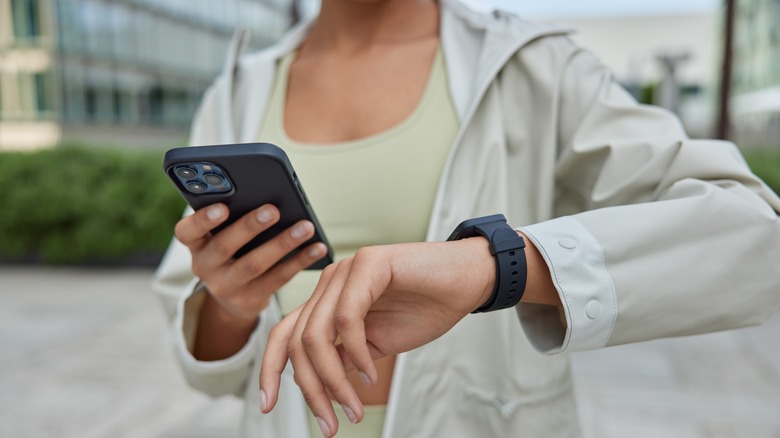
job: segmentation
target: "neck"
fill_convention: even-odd
[[[319,48],[352,51],[369,48],[376,45],[401,43],[438,36],[438,6],[436,0],[323,0],[319,16],[313,27],[306,45],[311,49]]]

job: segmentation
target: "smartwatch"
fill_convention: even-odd
[[[471,313],[480,313],[498,310],[515,306],[520,300],[525,290],[527,274],[527,267],[524,249],[526,241],[513,229],[508,224],[503,214],[496,214],[467,220],[459,224],[446,241],[452,241],[477,236],[482,236],[488,239],[490,252],[495,257],[496,265],[496,277],[494,289],[489,300]]]

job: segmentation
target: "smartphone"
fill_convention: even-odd
[[[249,212],[264,204],[273,204],[280,210],[280,220],[240,249],[233,257],[238,258],[277,235],[302,219],[310,220],[315,226],[314,236],[283,259],[289,258],[302,248],[314,242],[322,242],[328,247],[327,255],[306,269],[322,269],[333,261],[333,252],[287,156],[281,148],[269,143],[248,143],[223,145],[173,148],[165,153],[163,168],[187,202],[195,210],[219,202],[226,204],[231,212],[228,220],[211,231],[217,233]]]

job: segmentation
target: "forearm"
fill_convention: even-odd
[[[242,319],[236,317],[225,310],[208,292],[201,310],[192,354],[195,358],[202,361],[212,361],[225,359],[234,355],[244,347],[258,322],[258,317]]]
[[[263,358],[260,380],[263,395],[262,412],[268,413],[276,404],[281,374],[290,360],[305,399],[316,416],[335,421],[326,387],[337,401],[360,417],[363,407],[344,371],[354,368],[371,384],[376,384],[379,374],[374,360],[412,350],[440,337],[480,305],[490,300],[496,281],[496,258],[492,255],[487,238],[475,236],[444,242],[409,243],[362,248],[353,257],[344,259],[326,268],[307,305],[287,315],[270,334]],[[528,272],[523,302],[539,304],[557,314],[560,304],[545,261],[532,242],[521,235],[526,241]]]

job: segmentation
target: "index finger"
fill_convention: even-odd
[[[260,390],[261,412],[266,413],[270,412],[275,405],[278,398],[278,394],[281,376],[289,358],[287,346],[292,335],[297,321],[304,307],[305,302],[289,314],[273,327],[270,332],[262,359],[259,380]]]
[[[206,243],[212,229],[216,227],[228,218],[228,209],[223,203],[218,203],[203,208],[196,211],[190,215],[183,218],[177,222],[174,231],[175,236],[177,240],[190,249],[197,249],[203,247]]]

